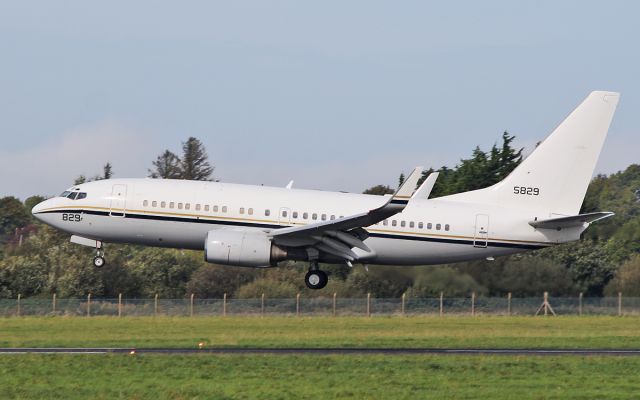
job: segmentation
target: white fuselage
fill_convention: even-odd
[[[43,222],[75,235],[102,242],[125,243],[202,250],[208,232],[217,229],[244,229],[268,231],[285,227],[310,224],[359,213],[378,207],[386,201],[384,197],[370,195],[195,181],[140,179],[113,179],[76,185],[72,189],[88,194],[78,201],[56,196],[34,207],[33,213]],[[369,235],[365,242],[372,250],[357,261],[370,264],[418,265],[446,263],[504,255],[578,239],[583,227],[559,231],[534,229],[527,223],[537,218],[549,218],[549,211],[505,207],[498,204],[476,204],[443,199],[412,199],[402,212],[382,222],[365,228]]]

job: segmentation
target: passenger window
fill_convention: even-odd
[[[87,196],[86,192],[83,192],[79,193],[76,199],[77,200],[83,199],[87,197]]]
[[[204,207],[204,211],[207,212],[209,212],[210,208],[210,207],[209,205],[205,205]]]
[[[324,221],[328,218],[327,217],[326,214],[322,214],[321,216],[321,220]]]
[[[216,212],[218,212],[218,208],[219,209],[217,205],[214,205],[213,207],[213,211]]]
[[[175,203],[174,202],[170,202],[169,204],[169,208],[173,209],[175,207]]]
[[[440,230],[441,228],[441,224],[436,224],[436,230]]]
[[[396,220],[392,220],[392,226],[395,226],[393,227],[397,226],[397,221]]]
[[[412,220],[409,224],[410,229],[411,228],[414,228],[415,226],[414,222]]]
[[[418,228],[421,229],[423,229],[424,225],[423,226],[423,222],[419,222],[418,224]]]
[[[432,229],[432,223],[428,223],[427,225],[427,229],[430,229],[428,230]]]
[[[299,218],[298,217],[298,213],[299,212],[296,211],[292,212],[292,217],[295,219]]]
[[[222,206],[222,211],[223,213],[227,213],[227,206]]]
[[[303,214],[303,219],[308,219],[308,214],[309,213],[305,212]]]
[[[152,201],[152,207],[157,207],[157,201]]]
[[[163,200],[160,204],[161,208],[165,208],[166,206],[166,202],[164,201]]]
[[[450,230],[450,226],[449,224],[445,224],[445,231],[449,231]]]
[[[183,203],[178,203],[178,209],[181,209],[179,210],[183,209]]]
[[[287,217],[287,212],[288,211],[284,210],[282,212],[282,217]]]
[[[148,206],[148,200],[144,200],[143,202],[143,206],[146,207]]]
[[[240,214],[244,214],[245,212],[244,206],[243,208],[242,206],[239,210]]]
[[[189,210],[190,208],[190,203],[186,203],[185,206],[185,210]]]
[[[406,223],[405,221],[401,221],[401,227],[405,227]]]
[[[249,208],[248,210],[248,214],[251,215],[253,215],[253,208]]]
[[[312,215],[312,219],[315,220],[317,220],[317,213],[313,213]]]
[[[195,209],[197,210],[195,211],[199,211],[201,210],[201,206],[200,204],[196,204]]]
[[[271,210],[267,209],[265,211],[265,216],[270,216],[270,211]]]
[[[330,220],[335,220],[335,215],[331,215],[330,218]]]
[[[388,220],[385,220],[382,222],[384,226],[388,226]]]

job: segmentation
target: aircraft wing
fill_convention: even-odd
[[[351,249],[355,247],[369,253],[372,251],[363,241],[367,238],[368,234],[363,228],[380,222],[402,211],[406,206],[413,193],[422,172],[422,167],[416,167],[399,188],[394,195],[390,196],[384,204],[377,208],[364,212],[329,221],[323,221],[309,225],[289,227],[273,230],[269,234],[274,243],[286,246],[310,247],[322,252],[330,254],[350,262],[356,260],[359,256]]]
[[[555,218],[543,220],[530,221],[528,224],[537,229],[552,229],[559,230],[563,228],[577,227],[610,217],[615,214],[611,212],[595,212],[593,213],[581,214],[573,216]]]

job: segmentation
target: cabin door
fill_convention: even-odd
[[[124,217],[126,209],[127,185],[120,184],[116,184],[112,186],[112,192],[110,200],[110,215],[116,217]]]

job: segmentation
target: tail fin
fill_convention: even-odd
[[[470,192],[447,196],[447,200],[470,202],[486,202],[508,206],[548,211],[553,214],[568,215],[578,214],[600,153],[619,99],[619,93],[612,92],[594,91],[508,176],[502,181],[488,188]]]

